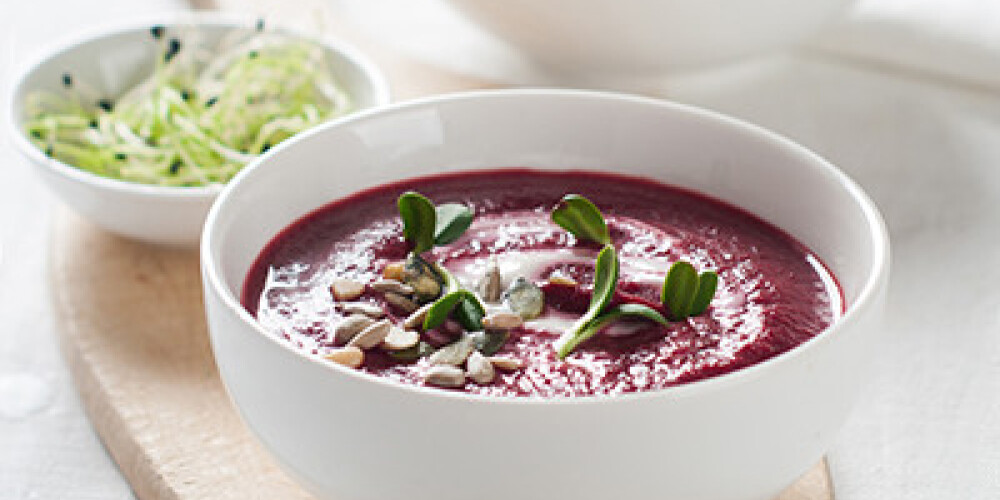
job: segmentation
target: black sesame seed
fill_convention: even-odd
[[[40,131],[36,130],[31,130],[30,134],[33,138],[40,139],[42,138],[42,135]]]
[[[110,99],[102,98],[97,102],[97,106],[106,112],[111,112],[113,108],[113,105]]]
[[[47,156],[51,157],[53,154],[53,147],[50,145],[46,147],[45,152],[46,156]]]
[[[161,25],[155,25],[150,28],[150,35],[155,39],[160,39],[164,32],[165,28]]]
[[[127,159],[127,155],[124,153],[119,152],[114,154],[114,158],[117,160],[125,160]]]
[[[96,119],[92,119],[91,121],[90,119],[89,126],[91,128],[98,128],[98,122]]]
[[[164,61],[168,62],[175,57],[181,48],[181,43],[179,39],[175,38],[171,38],[168,43],[166,51],[164,54]]]
[[[71,87],[73,83],[73,81],[72,76],[68,73],[64,73],[62,76],[62,84],[66,87]]]
[[[181,98],[185,101],[189,101],[192,97],[190,92],[186,89],[182,89],[180,93]]]
[[[261,153],[265,153],[273,146],[268,142],[267,142],[263,144],[261,151]]]
[[[169,173],[172,175],[176,175],[179,171],[182,166],[182,162],[179,160],[174,160],[171,164],[169,168]]]
[[[259,32],[264,30],[265,26],[265,22],[263,18],[258,18],[256,22],[255,30]]]
[[[207,108],[213,106],[218,100],[218,96],[214,96],[210,98],[205,102],[205,107]]]

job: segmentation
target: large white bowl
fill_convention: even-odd
[[[287,470],[320,498],[444,500],[476,498],[554,499],[763,500],[771,497],[816,463],[830,445],[863,383],[887,283],[888,239],[880,214],[856,184],[820,157],[761,128],[713,113],[658,100],[591,92],[515,90],[452,95],[401,104],[316,129],[286,143],[241,173],[223,192],[209,215],[201,248],[205,298],[213,348],[222,378],[245,422]],[[839,278],[849,309],[831,328],[790,352],[734,373],[665,390],[614,397],[543,400],[492,398],[404,385],[311,358],[264,331],[237,300],[248,269],[264,245],[291,222],[330,201],[371,186],[419,175],[506,166],[623,172],[697,190],[748,209],[789,232],[817,252]]]
[[[214,44],[226,33],[237,27],[250,28],[255,23],[252,19],[199,14],[163,16],[94,30],[61,42],[26,66],[17,80],[8,99],[7,113],[14,144],[33,165],[42,179],[65,203],[85,217],[114,233],[155,243],[193,245],[198,242],[206,215],[221,187],[169,187],[145,185],[98,176],[49,157],[31,142],[24,129],[26,95],[35,90],[62,91],[62,76],[69,72],[77,82],[84,82],[105,96],[116,97],[150,74],[155,60],[163,50],[150,35],[149,28],[154,25],[166,26],[168,33],[195,29],[206,43]],[[352,48],[327,39],[309,38],[324,48],[332,71],[360,110],[389,103],[388,86],[380,71],[362,55]],[[301,38],[305,35],[279,30]]]
[[[846,9],[854,0],[463,0],[446,0],[457,10],[484,30],[507,42],[542,64],[563,72],[593,76],[612,74],[646,75],[681,70],[689,70],[727,62],[789,46],[813,34]]]

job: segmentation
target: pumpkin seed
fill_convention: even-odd
[[[353,280],[345,279],[336,279],[331,282],[330,289],[333,296],[337,301],[355,300],[361,296],[366,288],[364,284]]]
[[[363,349],[369,349],[379,344],[388,334],[393,325],[391,321],[384,319],[367,327],[348,342],[348,346],[354,346]]]
[[[475,382],[483,385],[488,384],[493,381],[495,374],[494,367],[490,361],[478,351],[474,351],[466,360],[466,375]]]
[[[406,330],[393,326],[382,341],[382,347],[391,351],[403,350],[417,345],[420,339],[419,333],[411,330]]]
[[[502,277],[497,262],[495,258],[491,258],[487,266],[485,274],[479,286],[479,290],[483,300],[488,303],[496,303],[500,301],[502,294]]]
[[[414,302],[405,296],[395,293],[389,292],[384,294],[383,298],[390,304],[400,310],[408,314],[413,312],[418,309],[419,306]]]
[[[429,384],[441,387],[453,388],[462,387],[465,383],[465,372],[461,369],[454,366],[442,365],[432,367],[424,374],[424,381]]]
[[[340,305],[341,310],[350,314],[361,314],[376,319],[382,318],[385,314],[384,310],[376,304],[368,302],[352,302],[348,303],[344,303]]]
[[[420,358],[431,355],[435,350],[433,346],[427,342],[423,341],[419,341],[417,344],[409,348],[395,351],[390,351],[389,355],[393,358],[399,361],[414,361]]]
[[[487,330],[510,330],[522,326],[524,321],[520,315],[509,312],[496,312],[486,315],[482,320],[482,325]]]
[[[417,329],[422,326],[427,313],[434,304],[430,303],[422,306],[406,318],[403,323],[403,327],[410,329]]]
[[[370,326],[375,322],[370,317],[358,314],[352,314],[339,322],[333,330],[335,342],[339,344],[345,344],[350,341],[363,330]]]
[[[337,349],[336,349],[324,355],[324,358],[341,365],[353,368],[357,368],[363,364],[364,358],[364,354],[362,350],[354,346],[349,346]]]
[[[463,334],[455,341],[440,348],[429,357],[429,360],[432,365],[450,365],[454,366],[461,365],[475,348],[475,343],[471,335]]]
[[[409,295],[414,292],[413,288],[399,281],[390,279],[381,279],[374,282],[370,285],[373,290],[383,293],[395,293],[403,295]]]
[[[501,370],[510,371],[518,370],[523,367],[523,362],[519,359],[507,356],[489,356],[488,358],[494,367]]]
[[[413,289],[418,302],[423,303],[434,300],[441,295],[443,280],[427,262],[421,256],[410,253],[404,264],[402,281]]]
[[[544,295],[541,289],[532,282],[523,277],[518,277],[503,294],[503,299],[510,310],[519,315],[524,319],[532,319],[539,316],[542,312],[544,308]]]
[[[489,356],[494,354],[500,350],[506,342],[509,336],[506,330],[498,330],[494,331],[479,331],[468,334],[473,340],[476,349],[485,355]]]

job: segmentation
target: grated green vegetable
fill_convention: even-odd
[[[60,92],[36,92],[28,95],[26,130],[31,141],[52,158],[98,175],[138,183],[168,186],[203,186],[226,183],[250,160],[292,135],[353,110],[353,103],[333,78],[322,47],[314,43],[276,33],[236,29],[213,47],[199,42],[194,32],[183,39],[164,35],[162,28],[150,32],[162,49],[151,75],[113,102],[88,93],[85,84],[67,74],[62,77],[64,89]]]

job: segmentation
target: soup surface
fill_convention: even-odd
[[[608,174],[507,169],[483,172],[465,172],[409,180],[364,191],[326,205],[286,228],[265,247],[247,276],[241,301],[266,330],[313,356],[322,357],[339,349],[335,331],[351,313],[331,293],[331,282],[347,279],[368,286],[349,303],[366,302],[395,324],[401,324],[411,311],[390,302],[370,285],[381,278],[387,267],[404,260],[410,248],[403,234],[395,199],[405,191],[418,191],[436,203],[461,202],[474,209],[475,220],[458,240],[425,253],[425,259],[447,268],[468,290],[481,290],[479,284],[495,265],[505,287],[523,277],[544,293],[543,313],[512,329],[495,355],[518,362],[517,369],[498,369],[488,384],[467,379],[455,389],[483,395],[537,397],[608,395],[658,389],[731,372],[785,352],[825,330],[843,311],[842,294],[833,276],[807,248],[778,229],[737,208],[691,192],[645,180]],[[619,321],[583,343],[565,359],[558,359],[552,342],[588,308],[598,245],[580,241],[551,221],[549,212],[566,193],[579,193],[594,202],[604,215],[621,262],[620,276],[614,303],[637,302],[663,310],[659,297],[666,270],[680,258],[699,269],[717,271],[718,289],[707,312],[662,326],[642,320]],[[403,361],[383,348],[366,349],[360,370],[406,384],[428,385],[429,356]],[[462,333],[451,321],[445,327],[420,333],[421,339],[440,349]],[[487,303],[487,312],[503,306]]]

